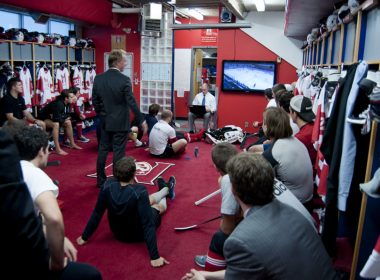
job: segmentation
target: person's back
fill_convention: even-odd
[[[149,136],[149,146],[151,154],[155,155],[159,155],[163,153],[168,143],[168,140],[176,137],[175,131],[166,121],[162,120],[159,120],[153,127]]]
[[[294,137],[289,137],[287,138],[279,139],[267,150],[263,154],[267,159],[270,152],[276,162],[275,163],[271,162],[275,170],[276,177],[285,184],[288,189],[292,191],[295,196],[303,203],[308,201],[311,199],[313,192],[313,175],[311,162],[306,148],[299,140]]]
[[[133,184],[122,188],[119,182],[115,179],[108,179],[104,185],[102,192],[104,192],[106,201],[109,224],[112,232],[114,233],[116,238],[128,242],[143,241],[143,228],[142,221],[143,221],[141,213],[144,208],[150,209],[149,199],[149,195],[146,187],[140,184]],[[145,213],[149,215],[149,210]],[[155,227],[152,223],[151,227]]]
[[[224,250],[227,260],[226,279],[306,279],[310,280],[317,279],[334,279],[335,273],[332,268],[331,262],[316,232],[307,220],[296,210],[274,199],[272,202],[266,205],[253,207],[225,243]],[[237,268],[235,262],[240,264]],[[244,270],[239,268],[244,267]]]
[[[109,69],[108,71],[96,76],[94,84],[95,101],[94,105],[98,115],[103,113],[106,117],[106,131],[127,131],[130,125],[129,112],[132,106],[137,105],[132,95],[132,86],[129,78],[116,69]],[[98,107],[96,103],[101,100],[102,106]],[[136,116],[140,122],[140,116],[136,115]]]

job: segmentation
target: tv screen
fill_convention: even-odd
[[[251,61],[223,60],[222,86],[222,90],[225,91],[248,92],[262,92],[267,88],[271,88],[275,84],[276,72],[276,62],[260,61]]]

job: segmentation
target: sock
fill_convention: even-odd
[[[226,268],[226,261],[223,256],[209,250],[207,254],[205,266],[205,271],[215,271],[222,270]]]
[[[143,144],[140,140],[136,139],[135,142],[135,146],[138,147],[139,147]]]
[[[80,122],[76,124],[77,133],[77,137],[78,139],[81,138],[82,134],[82,128],[83,130],[82,123],[83,122]]]
[[[161,200],[167,196],[169,192],[169,188],[167,187],[162,188],[161,190],[150,195],[155,201],[158,205],[159,204]]]
[[[360,276],[364,278],[372,278],[379,277],[380,275],[380,236],[379,236],[376,244],[374,249],[373,250],[361,272],[360,271]]]

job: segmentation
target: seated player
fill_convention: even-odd
[[[175,179],[172,175],[166,184],[162,179],[158,181],[159,191],[149,196],[146,187],[135,182],[134,178],[136,171],[136,165],[133,157],[124,157],[116,163],[114,170],[114,177],[107,180],[100,191],[96,205],[84,231],[81,236],[77,238],[77,242],[80,246],[86,244],[97,228],[105,211],[107,210],[109,226],[112,232],[117,239],[123,242],[137,242],[145,240],[149,253],[151,261],[150,262],[153,267],[159,267],[169,263],[158,253],[156,238],[156,230],[160,224],[161,220],[161,216],[167,209],[166,197],[173,199],[175,195],[174,191],[175,183]]]
[[[7,87],[8,93],[0,101],[0,127],[7,121],[20,121],[25,122],[26,119],[29,123],[33,123],[40,126],[44,131],[46,127],[44,122],[33,117],[33,115],[28,111],[26,107],[24,98],[22,96],[23,89],[21,80],[18,78],[11,78],[7,83]]]
[[[220,143],[213,147],[211,155],[214,165],[220,175],[218,182],[220,186],[222,195],[221,210],[222,218],[220,224],[219,230],[215,232],[212,238],[207,255],[199,255],[195,257],[196,264],[204,268],[208,271],[213,271],[225,269],[226,263],[224,258],[223,249],[224,243],[225,241],[235,228],[241,218],[239,217],[240,209],[239,205],[232,193],[231,183],[226,167],[228,160],[235,156],[238,152],[235,146],[229,143]]]
[[[52,129],[52,133],[55,146],[55,150],[57,154],[62,155],[67,155],[68,153],[61,149],[59,141],[59,131],[60,127],[64,127],[66,135],[69,140],[70,147],[74,149],[83,149],[75,143],[73,136],[73,132],[70,115],[69,114],[69,105],[74,102],[75,98],[74,93],[67,90],[63,90],[60,95],[56,99],[45,106],[41,111],[38,117],[39,119],[45,121],[46,127]]]
[[[42,217],[45,235],[50,254],[49,267],[51,271],[48,279],[92,279],[96,280],[101,279],[99,272],[93,267],[86,264],[76,262],[77,258],[77,250],[66,236],[65,238],[63,217],[57,201],[58,188],[42,169],[46,168],[49,156],[48,145],[48,138],[45,132],[37,128],[25,126],[15,133],[14,138],[21,160],[22,175],[33,201],[36,215]]]
[[[145,115],[145,119],[147,123],[148,127],[148,136],[149,136],[151,131],[153,127],[158,121],[157,116],[160,110],[160,105],[158,104],[151,104],[149,107],[149,109],[148,114]]]
[[[216,102],[215,98],[209,91],[208,85],[209,84],[205,83],[202,86],[202,92],[198,93],[195,97],[192,103],[192,105],[201,105],[205,106],[206,112],[203,116],[198,116],[190,112],[188,114],[189,130],[190,134],[195,132],[195,127],[194,120],[197,118],[202,118],[204,119],[203,126],[203,130],[207,130],[211,116],[215,113],[216,109]]]
[[[175,129],[168,124],[172,122],[172,112],[169,110],[164,110],[161,115],[161,119],[154,125],[149,136],[149,150],[152,155],[155,156],[164,158],[173,156],[173,155],[181,153],[185,151],[188,142],[184,139],[177,139]]]
[[[84,110],[84,97],[80,96],[80,92],[78,87],[73,87],[68,90],[71,92],[73,92],[76,98],[75,99],[70,105],[70,112],[71,120],[75,122],[76,129],[77,133],[76,137],[79,142],[86,143],[90,141],[91,140],[87,138],[83,135],[82,131],[85,126],[84,121],[88,119],[88,118],[92,118],[96,116],[95,111],[93,111],[89,113],[85,113]]]

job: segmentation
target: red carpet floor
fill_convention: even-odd
[[[163,215],[161,225],[157,232],[159,254],[169,260],[170,264],[161,268],[151,268],[145,243],[129,244],[122,243],[114,239],[108,225],[106,213],[97,231],[85,246],[76,246],[78,250],[78,261],[92,264],[98,268],[106,280],[117,279],[179,279],[191,268],[196,266],[193,260],[195,255],[206,253],[212,234],[218,227],[219,220],[204,225],[197,229],[184,232],[174,232],[174,227],[191,225],[213,217],[219,214],[220,196],[215,197],[199,206],[195,206],[193,202],[218,189],[217,182],[218,175],[212,163],[210,153],[212,146],[203,142],[189,143],[186,153],[177,158],[161,161],[176,164],[163,173],[163,178],[167,181],[170,175],[175,175],[177,181],[176,190],[176,199],[168,202],[168,211]],[[66,156],[59,156],[53,153],[49,160],[60,160],[62,165],[49,167],[45,170],[52,179],[58,180],[60,185],[59,199],[63,201],[62,211],[64,216],[66,236],[70,238],[73,243],[82,232],[94,207],[99,191],[96,187],[96,179],[85,176],[95,171],[97,152],[97,146],[94,131],[86,135],[92,142],[80,145],[85,149],[79,151],[75,150],[65,149],[70,154]],[[135,157],[137,161],[145,161],[154,166],[157,159],[152,157],[142,148],[136,148],[129,142],[125,154]],[[157,190],[156,186],[146,185],[150,193]],[[199,157],[194,157],[194,147],[199,147]],[[112,162],[112,156],[110,152],[108,161]]]

